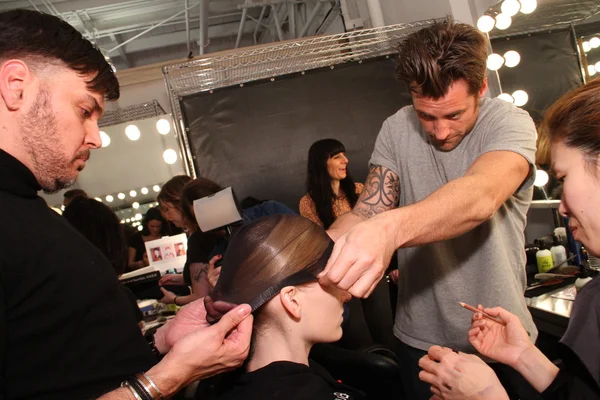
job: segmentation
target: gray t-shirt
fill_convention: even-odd
[[[400,177],[400,206],[409,205],[422,200],[450,181],[462,177],[477,158],[486,152],[504,150],[521,154],[531,165],[530,174],[523,184],[497,211],[492,218],[470,231],[458,237],[417,247],[398,249],[398,261],[400,274],[398,302],[394,332],[399,339],[410,346],[424,350],[435,344],[466,352],[475,352],[467,340],[472,313],[459,307],[459,300],[475,306],[481,304],[487,307],[501,306],[518,316],[534,342],[537,336],[537,330],[527,309],[524,297],[526,282],[525,268],[524,233],[527,212],[532,198],[535,167],[536,131],[533,121],[526,112],[502,100],[483,98],[480,102],[478,119],[473,129],[456,148],[449,152],[438,151],[429,141],[412,106],[404,107],[385,121],[378,136],[370,162],[390,169]]]

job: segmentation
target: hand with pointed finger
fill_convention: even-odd
[[[481,313],[473,313],[471,329],[469,331],[469,341],[480,354],[497,361],[514,367],[517,363],[521,355],[528,349],[534,346],[527,333],[517,316],[499,307],[485,309],[479,304],[478,309],[482,310],[491,315],[499,317],[506,322],[505,326],[483,317]]]
[[[337,240],[331,256],[324,270],[319,276],[320,282],[325,285],[334,285],[343,290],[349,292],[352,296],[361,298],[368,297],[382,277],[389,264],[396,247],[396,228],[389,222],[384,213],[375,216],[354,226],[351,230]]]
[[[432,346],[426,355],[419,360],[419,366],[423,369],[419,374],[419,379],[430,384],[434,398],[446,400],[476,400],[483,399],[508,400],[509,398],[494,372],[487,364],[477,356],[464,353],[455,353],[450,349],[437,346]]]

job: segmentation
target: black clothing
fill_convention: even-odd
[[[0,149],[0,204],[2,208],[4,225],[0,233],[0,399],[85,399],[94,398],[117,387],[124,378],[134,373],[149,369],[156,361],[133,317],[130,304],[120,286],[113,267],[100,251],[73,228],[70,223],[50,209],[42,198],[37,196],[40,187],[33,174],[20,162]]]
[[[136,253],[135,252],[134,262],[140,261],[143,260],[143,256],[146,251],[145,247],[145,243],[143,239],[142,234],[141,232],[138,232],[133,235],[129,241],[128,246],[131,248],[135,249]]]
[[[192,285],[190,273],[190,265],[194,263],[203,263],[207,264],[210,260],[209,256],[216,244],[217,240],[216,234],[208,233],[204,233],[198,229],[188,237],[187,254],[186,261],[183,272],[183,277],[186,285],[190,286]]]
[[[561,344],[559,351],[561,358],[556,364],[561,369],[552,383],[542,394],[542,398],[546,400],[585,400],[600,399],[600,389],[587,369],[574,353],[567,347]]]
[[[220,384],[218,400],[237,400],[241,399],[248,400],[266,400],[270,399],[293,400],[348,400],[365,399],[363,394],[347,386],[337,382],[321,367],[316,364],[311,364],[311,367],[301,364],[284,361],[278,361],[270,364],[258,370],[248,373],[242,373],[234,374]]]

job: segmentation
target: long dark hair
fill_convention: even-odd
[[[148,228],[148,222],[155,220],[161,222],[161,227],[160,236],[168,236],[170,233],[170,228],[169,224],[163,216],[159,209],[154,207],[148,209],[142,220],[142,226],[143,228],[141,232],[143,236],[147,236],[151,234]]]
[[[317,213],[325,229],[329,228],[335,219],[332,204],[336,197],[331,186],[331,178],[328,173],[327,162],[330,158],[338,154],[346,151],[344,145],[336,139],[324,139],[316,142],[311,145],[308,155],[307,176],[306,186],[308,193],[314,202]],[[352,208],[356,204],[358,197],[355,190],[355,184],[348,170],[345,178],[340,181],[340,188],[347,197]]]
[[[78,231],[104,254],[111,264],[118,276],[123,273],[127,264],[128,254],[128,246],[126,242],[123,229],[119,219],[113,211],[106,205],[93,199],[77,196],[69,204],[63,213],[63,217]]]

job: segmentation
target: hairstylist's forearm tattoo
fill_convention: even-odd
[[[192,273],[192,277],[195,282],[199,282],[202,277],[207,275],[208,264],[202,263],[193,263],[190,267]]]
[[[373,166],[370,171],[362,192],[352,212],[352,213],[366,219],[388,210],[395,208],[399,204],[400,186],[399,177],[390,169],[380,166]]]

